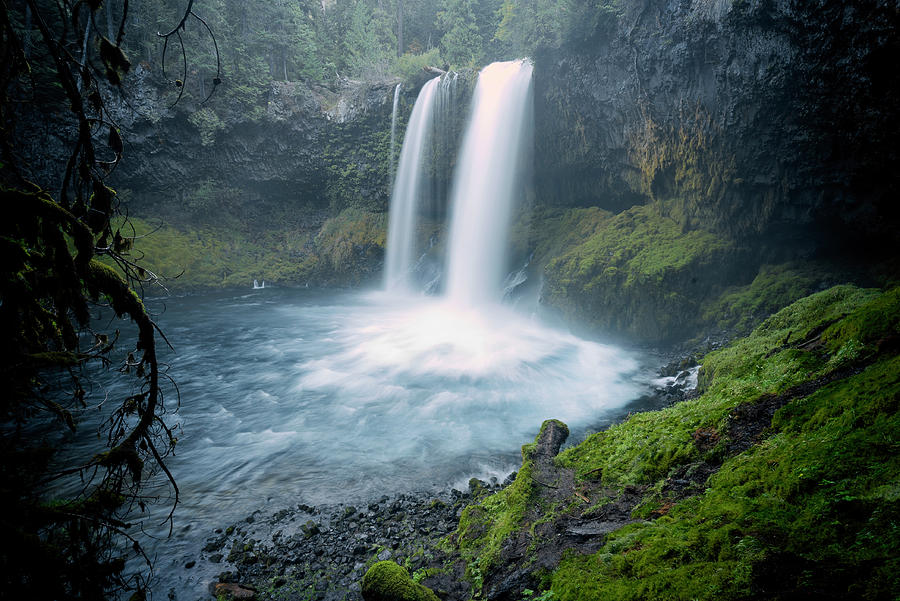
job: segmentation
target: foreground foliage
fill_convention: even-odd
[[[639,414],[564,451],[555,459],[558,466],[574,470],[576,482],[593,497],[574,496],[568,509],[539,519],[554,520],[561,515],[589,519],[592,513],[626,491],[642,490],[643,500],[633,508],[630,523],[610,533],[599,551],[585,555],[571,553],[539,582],[556,599],[756,599],[835,598],[894,599],[900,592],[900,442],[896,439],[900,428],[900,288],[885,292],[840,286],[803,298],[766,320],[749,336],[704,358],[701,374],[702,395],[664,410]],[[527,459],[513,486],[465,511],[456,542],[478,591],[504,540],[536,524],[522,519],[534,497]]]
[[[37,599],[98,599],[130,590],[140,598],[148,591],[150,559],[143,549],[140,524],[153,500],[177,500],[178,489],[164,462],[177,441],[165,420],[165,372],[157,357],[157,328],[135,290],[155,279],[130,256],[131,239],[111,221],[118,208],[118,197],[104,182],[121,160],[125,145],[105,106],[131,65],[122,49],[125,15],[116,20],[107,14],[108,36],[97,31],[101,5],[30,0],[0,7],[0,35],[3,59],[0,71],[0,127],[3,131],[0,164],[0,188],[8,214],[0,226],[0,352],[0,493],[5,509],[0,518],[0,565],[2,597]],[[45,120],[50,111],[64,116],[55,156],[56,168],[33,164],[22,144],[32,122]],[[89,444],[63,458],[57,451],[75,438],[84,415],[102,416]],[[97,365],[121,371],[117,393],[97,394],[91,375]],[[114,322],[98,325],[92,318],[99,307],[109,307],[116,316],[134,323],[122,337]],[[136,559],[143,567],[126,571],[127,560]]]

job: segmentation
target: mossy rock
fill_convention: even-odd
[[[437,596],[428,588],[413,581],[406,569],[391,561],[381,561],[373,565],[367,572],[363,578],[361,592],[365,601],[439,601]]]
[[[900,288],[885,292],[840,285],[801,299],[765,320],[752,334],[704,358],[703,395],[664,410],[639,414],[563,452],[558,462],[576,470],[582,480],[600,479],[608,487],[647,484],[649,499],[667,503],[664,515],[637,521],[611,533],[597,553],[565,556],[549,579],[554,597],[563,601],[589,599],[659,599],[813,598],[831,590],[835,598],[895,599],[900,592],[898,539],[894,534],[899,519],[900,467],[895,439],[900,423],[900,360],[895,342],[900,332]],[[727,450],[728,438],[736,432],[737,408],[757,405],[780,396],[785,402],[750,448]],[[701,494],[667,497],[666,483],[707,461],[718,467],[701,485]],[[701,431],[722,433],[718,456],[706,455],[694,436]]]

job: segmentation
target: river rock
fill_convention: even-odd
[[[210,586],[210,591],[212,595],[218,599],[239,600],[250,601],[256,598],[256,590],[249,586],[235,583],[223,583],[215,583]]]

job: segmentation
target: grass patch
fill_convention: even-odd
[[[355,285],[374,277],[379,268],[385,242],[386,225],[384,215],[349,209],[324,222],[319,231],[299,230],[288,227],[257,232],[217,226],[185,227],[159,224],[137,218],[129,218],[131,226],[123,228],[123,235],[135,237],[133,253],[143,268],[165,278],[165,286],[174,292],[183,292],[217,288],[250,287],[255,279],[278,285],[303,285],[309,282],[331,285]]]

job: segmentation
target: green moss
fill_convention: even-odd
[[[832,268],[823,264],[803,262],[790,262],[782,264],[761,266],[753,281],[748,285],[729,288],[719,297],[713,301],[704,304],[702,311],[704,321],[717,327],[741,335],[746,335],[765,318],[793,302],[822,288],[823,283],[830,281],[834,277]]]
[[[593,230],[563,254],[550,260],[544,272],[545,283],[544,301],[563,310],[571,319],[588,318],[590,325],[609,332],[625,334],[647,340],[662,340],[686,334],[701,321],[699,300],[720,289],[723,281],[728,281],[732,264],[738,255],[733,242],[708,232],[696,230],[685,233],[675,221],[663,216],[652,206],[637,206],[607,219],[601,219],[601,213],[594,213]]]
[[[438,601],[437,596],[428,588],[412,580],[407,570],[391,561],[383,561],[375,564],[368,570],[362,581],[362,596],[367,601]]]
[[[472,579],[476,589],[480,589],[480,576],[496,564],[503,541],[511,534],[524,526],[523,521],[533,493],[532,466],[530,460],[525,460],[514,482],[508,487],[476,504],[469,506],[463,511],[456,534],[459,549],[468,566],[468,575]]]
[[[700,377],[701,386],[706,387],[711,380],[720,379],[718,390],[744,391],[743,395],[777,391],[806,379],[810,371],[816,372],[825,368],[826,364],[818,355],[789,347],[805,342],[814,335],[879,295],[876,290],[858,288],[851,286],[836,286],[825,291],[805,297],[768,318],[749,336],[736,342],[725,349],[710,354],[704,359]]]
[[[464,509],[455,536],[458,550],[467,563],[467,573],[476,591],[480,591],[482,575],[497,564],[502,544],[510,535],[526,526],[525,517],[533,499],[534,491],[532,454],[534,443],[522,446],[523,464],[512,484],[498,492]]]
[[[214,110],[207,108],[202,108],[188,115],[188,120],[198,131],[202,146],[211,146],[215,141],[216,136],[219,131],[224,131],[226,127],[225,123],[221,120]]]
[[[671,469],[704,458],[692,443],[692,433],[702,426],[728,432],[730,408],[832,372],[843,363],[834,360],[852,339],[871,350],[860,357],[873,363],[861,373],[837,380],[791,402],[776,412],[768,437],[740,454],[710,458],[725,461],[706,483],[705,493],[677,502],[662,518],[634,523],[611,534],[603,548],[595,554],[566,556],[552,577],[552,591],[561,599],[686,599],[759,598],[784,599],[815,596],[826,590],[839,597],[866,599],[896,598],[900,591],[900,447],[900,359],[890,345],[876,343],[896,336],[900,310],[898,290],[881,293],[842,285],[798,301],[765,321],[752,335],[704,359],[706,389],[702,397],[659,412],[641,414],[560,454],[559,463],[575,468],[582,479],[599,478],[610,484],[651,483],[658,493]]]
[[[857,308],[845,319],[829,327],[823,334],[822,338],[829,351],[840,358],[856,358],[864,354],[876,352],[883,346],[895,343],[900,333],[900,286]]]
[[[171,291],[182,291],[229,287],[249,287],[255,278],[271,284],[302,285],[310,281],[328,284],[356,284],[373,275],[382,256],[386,229],[384,215],[350,209],[326,221],[318,232],[299,231],[288,226],[263,232],[246,231],[230,227],[206,226],[199,228],[161,226],[136,218],[130,218],[128,227],[122,226],[123,236],[135,236],[133,255],[144,257],[139,263],[144,269],[164,278],[163,283]]]
[[[325,260],[331,271],[336,274],[346,274],[350,277],[358,276],[361,269],[361,264],[382,256],[386,243],[386,215],[371,213],[357,209],[350,208],[343,211],[337,216],[327,220],[314,240],[320,256]]]
[[[706,392],[702,397],[680,403],[664,410],[637,414],[625,422],[590,436],[580,444],[563,451],[557,459],[560,464],[574,469],[580,478],[599,479],[606,485],[619,488],[629,484],[649,484],[665,476],[675,467],[703,459],[704,455],[694,443],[694,433],[701,428],[716,432],[725,431],[728,414],[736,405],[778,392],[829,371],[834,365],[813,351],[781,347],[790,333],[796,333],[795,341],[804,341],[809,332],[818,329],[878,296],[876,291],[840,286],[802,299],[768,319],[750,336],[704,358],[701,373]]]
[[[607,224],[613,213],[595,207],[563,209],[539,207],[523,212],[512,226],[510,234],[510,241],[514,256],[523,257],[533,256],[531,261],[541,269],[551,260],[564,254],[581,243]]]

